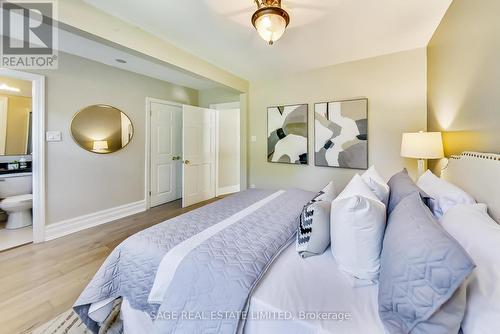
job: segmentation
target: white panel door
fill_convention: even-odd
[[[183,147],[183,190],[182,188],[183,207],[189,206],[215,197],[216,184],[215,180],[216,174],[216,152],[215,148],[216,132],[215,122],[216,110],[200,108],[191,106],[183,106],[183,133],[182,137]]]
[[[182,148],[182,108],[183,107],[155,101],[150,103],[151,117],[150,127],[151,139],[151,165],[150,203],[151,207],[160,205],[181,198]]]

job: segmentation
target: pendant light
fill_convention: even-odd
[[[285,10],[281,8],[281,0],[255,0],[258,8],[252,17],[252,23],[261,37],[263,39],[271,45],[282,37],[290,21],[289,15]]]

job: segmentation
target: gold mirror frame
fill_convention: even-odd
[[[99,154],[109,154],[117,152],[123,149],[132,141],[135,131],[133,124],[129,116],[119,109],[110,105],[102,104],[97,104],[88,106],[82,109],[73,116],[70,126],[70,134],[75,143],[83,149],[89,152]]]

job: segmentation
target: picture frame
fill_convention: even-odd
[[[314,161],[316,167],[326,167],[365,170],[369,167],[368,102],[368,98],[358,98],[335,101],[315,103],[314,108]]]
[[[308,122],[309,104],[293,104],[291,105],[284,105],[269,107],[267,109],[267,158],[269,163],[279,163],[299,165],[309,165],[308,143],[309,139]]]

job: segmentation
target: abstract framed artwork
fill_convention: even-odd
[[[267,124],[268,131],[267,135],[268,149],[267,154],[268,162],[307,165],[308,163],[308,104],[293,105],[270,107],[267,110]]]
[[[331,167],[353,169],[368,169],[368,98],[328,102],[315,104],[315,165],[323,167]]]

